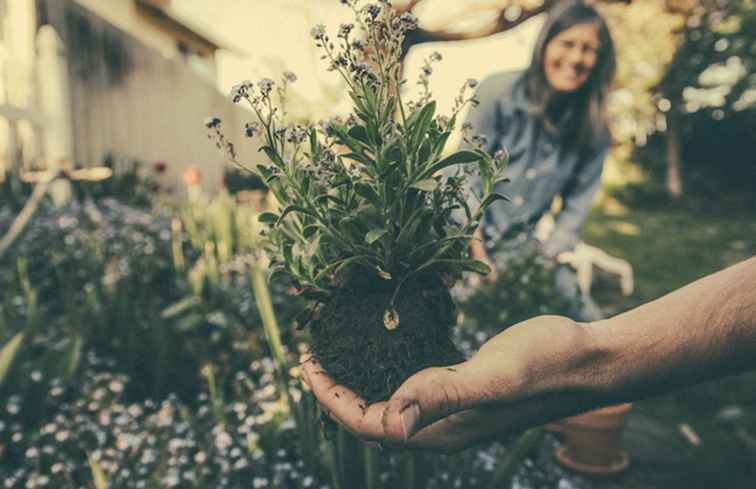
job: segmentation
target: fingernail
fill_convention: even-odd
[[[417,403],[413,403],[405,408],[400,414],[401,422],[402,423],[403,437],[405,442],[415,433],[420,415],[420,409]]]

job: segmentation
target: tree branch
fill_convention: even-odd
[[[487,37],[513,28],[538,15],[547,11],[557,4],[559,0],[543,0],[538,7],[523,9],[519,16],[513,20],[506,18],[506,8],[500,8],[497,21],[479,29],[465,32],[452,32],[447,29],[429,30],[420,28],[408,32],[402,46],[402,57],[404,57],[412,46],[430,42],[467,40]],[[411,11],[425,0],[410,0],[405,4],[396,8],[400,13]],[[588,3],[624,3],[629,4],[633,0],[595,0]]]
[[[402,48],[402,53],[404,57],[411,47],[416,45],[430,42],[445,41],[455,41],[482,38],[513,28],[534,17],[550,9],[559,0],[544,0],[541,6],[530,10],[523,10],[518,18],[514,20],[508,19],[505,14],[506,9],[500,10],[497,21],[489,25],[476,30],[464,32],[451,32],[447,30],[432,31],[420,28],[408,32],[404,41]],[[415,1],[415,5],[420,2]]]

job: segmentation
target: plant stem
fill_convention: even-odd
[[[342,427],[340,425],[336,436],[338,443],[339,467],[342,478],[343,488],[350,489],[361,487],[365,477],[364,459],[362,453],[363,443]]]
[[[261,267],[255,263],[250,266],[250,275],[256,304],[262,320],[264,333],[274,361],[276,374],[281,392],[282,397],[288,402],[289,398],[288,385],[288,374],[286,366],[286,360],[280,336],[280,330],[277,323],[269,291]]]
[[[378,489],[379,485],[379,478],[380,456],[378,449],[365,446],[363,447],[365,470],[365,489]]]
[[[337,438],[326,443],[326,458],[331,477],[332,484],[335,489],[344,489],[341,476],[340,462],[338,442]]]
[[[417,454],[413,452],[408,452],[403,455],[403,475],[404,489],[415,489],[416,485],[416,471],[417,473],[416,460]]]
[[[498,466],[488,486],[488,489],[498,489],[502,487],[510,487],[515,471],[531,449],[537,445],[542,439],[543,435],[543,431],[539,428],[535,428],[525,432],[510,448],[510,449]]]

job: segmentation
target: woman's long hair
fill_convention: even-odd
[[[533,55],[531,64],[524,76],[525,90],[531,112],[542,118],[547,128],[554,130],[559,134],[560,139],[581,152],[593,152],[608,142],[610,138],[606,108],[609,88],[616,72],[616,62],[613,42],[606,22],[594,8],[579,1],[565,1],[558,4],[550,13],[539,35]],[[586,82],[575,92],[565,96],[555,92],[548,82],[544,70],[544,61],[546,46],[558,34],[576,25],[590,23],[598,27],[598,40],[600,45],[596,62]]]

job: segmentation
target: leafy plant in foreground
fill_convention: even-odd
[[[444,147],[455,126],[458,113],[466,104],[478,102],[466,92],[476,84],[472,79],[463,86],[456,100],[451,117],[436,114],[436,106],[425,86],[419,101],[406,102],[402,99],[401,44],[406,32],[418,24],[409,12],[398,16],[386,1],[361,7],[358,1],[348,2],[364,35],[358,38],[354,24],[342,24],[334,41],[321,24],[310,31],[330,69],[342,76],[355,110],[345,121],[335,120],[312,127],[285,123],[285,112],[273,102],[277,95],[281,101],[287,84],[297,79],[287,72],[279,90],[271,79],[238,84],[230,93],[234,102],[247,101],[258,119],[246,126],[247,137],[261,136],[264,142],[260,149],[271,161],[248,169],[260,175],[282,205],[280,211],[262,213],[259,220],[269,225],[266,238],[274,274],[287,274],[300,294],[314,301],[302,321],[313,325],[314,349],[329,372],[339,378],[338,364],[361,349],[355,342],[367,333],[367,344],[388,343],[372,356],[387,376],[385,389],[375,391],[375,399],[388,394],[407,374],[425,365],[426,360],[407,360],[414,366],[403,368],[400,376],[389,373],[393,360],[383,353],[395,351],[399,336],[413,344],[424,341],[421,334],[407,331],[392,338],[384,333],[414,328],[423,315],[419,302],[437,310],[450,301],[447,289],[466,271],[488,273],[487,264],[468,258],[468,244],[486,208],[504,196],[491,191],[507,159],[504,151],[492,157],[478,148],[444,155]],[[217,144],[237,164],[234,148],[220,130],[221,120],[212,117],[205,122]],[[350,332],[350,319],[368,323],[378,313],[383,332]],[[469,176],[479,173],[483,196],[476,201],[467,192]],[[413,305],[406,306],[411,318],[406,323],[399,302],[422,292]],[[356,335],[335,353],[325,343],[338,343],[343,336]],[[445,323],[449,314],[434,312],[427,321]],[[425,67],[425,77],[431,73],[430,62],[441,58],[436,53]],[[342,374],[355,369],[344,367]],[[367,379],[352,384],[365,385]]]

